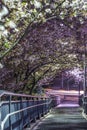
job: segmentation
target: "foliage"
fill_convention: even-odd
[[[86,2],[82,0],[58,0],[60,1],[52,0],[29,0],[31,1],[25,0],[20,1],[18,0],[3,0],[1,3],[0,12],[1,10],[0,21],[0,54],[1,62],[4,66],[1,70],[0,78],[1,80],[1,86],[4,86],[5,89],[13,89],[13,91],[21,91],[25,90],[25,91],[29,90],[31,94],[34,87],[52,82],[55,77],[59,72],[76,67],[82,67],[82,55],[84,51],[84,41],[86,41],[87,27],[87,2]]]
[[[1,56],[10,48],[15,45],[16,41],[18,44],[19,39],[25,34],[27,27],[29,28],[31,24],[40,22],[44,22],[48,19],[55,16],[56,17],[61,21],[61,25],[63,23],[65,24],[74,30],[76,30],[79,25],[77,24],[83,24],[87,17],[87,2],[86,2],[83,0],[58,0],[60,1],[52,0],[31,0],[29,1],[25,0],[19,1],[21,0],[12,0],[14,1],[8,0],[2,0],[1,5],[1,13],[0,17],[1,21],[0,28],[0,47],[2,50],[0,54]],[[4,44],[6,43],[10,44],[7,46]]]

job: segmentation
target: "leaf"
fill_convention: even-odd
[[[10,45],[7,41],[5,44],[4,42],[4,47],[8,49],[10,48]]]

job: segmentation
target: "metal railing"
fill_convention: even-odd
[[[83,96],[82,100],[82,104],[83,108],[85,114],[87,115],[87,96]]]
[[[53,107],[51,103],[52,102],[52,98],[51,98],[44,96],[34,96],[22,94],[18,94],[2,91],[0,91],[0,130],[23,130],[24,126],[29,127],[31,122],[36,120],[36,118],[39,118],[45,114],[49,111],[51,107]],[[53,100],[55,100],[54,98]],[[54,105],[55,107],[55,104]]]

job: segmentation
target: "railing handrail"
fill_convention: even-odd
[[[49,102],[40,104],[27,107],[23,109],[21,109],[17,111],[7,114],[3,121],[2,120],[1,126],[1,130],[3,130],[5,124],[9,117],[13,115],[21,112],[27,110],[31,108],[37,107],[42,105],[49,104],[50,104],[52,100],[52,98]]]
[[[65,93],[67,94],[62,93],[58,93],[58,94],[53,95],[55,94],[48,94],[51,96],[55,96],[53,97],[58,96],[74,96],[79,97],[79,94],[74,94],[70,95],[72,94],[69,94]],[[81,94],[80,93],[80,95],[81,95]],[[86,97],[87,97],[87,96],[86,95]]]
[[[46,96],[36,96],[25,94],[19,94],[8,92],[3,92],[0,94],[0,98],[5,95],[13,96],[20,97],[25,97],[38,98],[49,98]]]

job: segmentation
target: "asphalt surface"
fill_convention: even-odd
[[[82,108],[80,108],[78,104],[69,102],[66,101],[50,111],[50,113],[37,124],[36,125],[33,129],[32,127],[32,130],[87,130],[87,121],[82,115]]]

